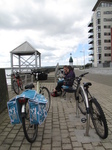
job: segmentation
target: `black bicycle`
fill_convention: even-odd
[[[61,86],[65,94],[66,92],[73,93],[74,93],[76,101],[76,110],[77,116],[79,115],[79,111],[78,111],[79,109],[81,113],[87,117],[81,119],[81,120],[84,124],[86,121],[86,131],[85,135],[89,136],[90,119],[90,116],[92,121],[97,134],[103,139],[107,138],[108,134],[108,128],[106,118],[104,113],[99,103],[96,98],[91,95],[89,89],[90,86],[92,86],[92,83],[90,82],[88,82],[81,84],[81,81],[84,76],[88,74],[88,72],[81,74],[80,76],[75,78],[74,82],[72,87],[65,86]],[[72,79],[67,79],[70,80]]]
[[[77,76],[74,82],[74,86],[75,96],[77,104],[77,108],[79,108],[79,110],[80,110],[82,114],[86,116],[86,119],[84,119],[83,117],[82,122],[84,122],[88,121],[87,124],[87,128],[90,128],[89,127],[89,116],[90,116],[92,121],[97,134],[103,139],[107,138],[108,134],[108,128],[106,118],[104,113],[99,103],[96,98],[91,95],[89,89],[90,86],[92,86],[92,83],[90,82],[83,83],[83,85],[81,85],[81,83],[82,77],[83,77],[89,73],[88,72],[81,74],[78,78]],[[88,129],[86,129],[88,130],[90,129]]]

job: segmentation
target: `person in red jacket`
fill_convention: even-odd
[[[65,70],[64,68],[65,75],[64,76],[64,80],[59,81],[57,84],[57,85],[54,90],[51,94],[53,97],[57,97],[58,96],[58,92],[60,92],[62,88],[63,85],[68,86],[72,86],[75,78],[75,74],[73,68],[70,66],[66,66]]]

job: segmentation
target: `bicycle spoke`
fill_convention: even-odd
[[[93,124],[97,133],[101,138],[105,139],[108,135],[108,130],[107,123],[105,117],[105,116],[101,107],[97,101],[96,99],[92,99],[90,104],[91,112],[91,118],[93,122]]]
[[[13,89],[16,94],[19,94],[19,88],[17,83],[14,79],[13,84]]]

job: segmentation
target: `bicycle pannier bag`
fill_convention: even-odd
[[[29,100],[30,115],[30,123],[33,124],[42,124],[47,116],[46,105],[47,101],[48,102],[45,98],[45,97],[40,94],[37,94],[37,96],[35,100]]]
[[[17,124],[21,123],[20,110],[20,106],[16,98],[13,99],[8,102],[7,103],[8,111],[11,123],[12,124]]]

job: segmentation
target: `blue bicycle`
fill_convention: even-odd
[[[8,107],[9,116],[12,124],[17,124],[22,123],[24,134],[28,142],[32,143],[36,140],[38,131],[38,125],[40,125],[43,123],[47,116],[49,109],[50,109],[51,99],[49,90],[45,87],[39,87],[39,94],[36,90],[32,90],[33,87],[34,89],[34,84],[32,83],[33,84],[26,85],[25,88],[26,89],[22,94],[18,95],[13,99],[11,100],[7,103]],[[43,73],[42,72],[42,76],[40,72],[41,71],[35,70],[34,69],[31,73],[36,77],[38,76],[40,78],[34,78],[38,81],[41,80],[45,80]]]

